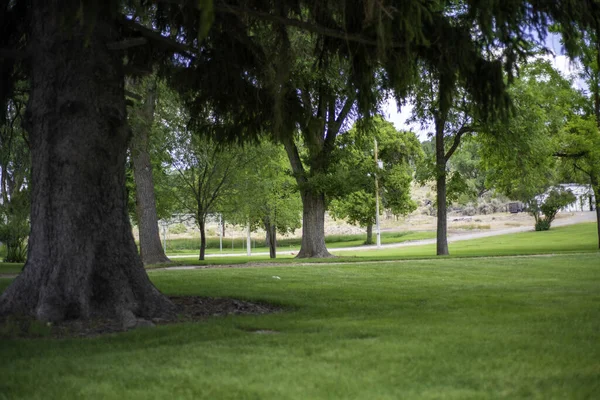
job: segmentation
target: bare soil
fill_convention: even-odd
[[[11,317],[0,319],[0,339],[15,338],[30,338],[41,337],[64,338],[75,338],[94,337],[114,333],[122,332],[126,330],[120,321],[109,319],[71,320],[53,324],[44,324],[29,317]],[[155,326],[188,322],[199,322],[211,317],[220,317],[230,315],[257,315],[280,312],[282,308],[267,304],[261,304],[227,298],[218,298],[191,296],[170,296],[171,301],[177,305],[179,310],[176,319],[154,319],[150,321],[141,320],[136,329],[141,329]]]

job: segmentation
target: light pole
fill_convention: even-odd
[[[377,170],[375,173],[375,188],[376,194],[375,192],[376,202],[376,217],[375,215],[376,223],[376,239],[377,249],[381,248],[381,237],[379,217],[379,188]],[[376,169],[381,167],[378,160],[378,150],[377,141],[378,140],[374,139],[374,153]]]

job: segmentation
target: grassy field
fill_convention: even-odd
[[[403,232],[382,232],[381,239],[382,244],[403,243],[401,242],[435,238],[435,232],[423,231],[418,232],[408,231]],[[172,255],[191,254],[195,255],[199,253],[199,238],[189,239],[177,239],[167,240],[167,254]],[[366,239],[366,234],[359,235],[330,235],[326,237],[326,243],[329,248],[340,248],[362,246]],[[246,238],[235,238],[235,240],[227,239],[223,241],[223,252],[228,253],[236,253],[245,254]],[[285,250],[296,251],[300,249],[301,243],[301,238],[279,239],[278,244],[280,250]],[[216,254],[220,253],[220,244],[218,238],[212,237],[207,239],[207,247],[206,254]],[[252,252],[270,252],[264,240],[252,240]]]
[[[579,252],[593,252],[597,251],[596,223],[584,223],[575,225],[554,228],[545,232],[527,232],[503,235],[450,243],[449,248],[452,257],[464,257],[520,255]],[[344,247],[329,247],[337,257],[335,261],[344,262],[385,261],[403,259],[435,258],[435,245],[418,245],[401,247],[377,249],[365,251],[343,251]],[[149,269],[169,266],[194,265],[244,264],[250,262],[273,262],[267,255],[226,257],[211,256],[203,261],[198,261],[196,254],[181,258],[174,258],[172,263],[148,266]],[[295,260],[292,255],[280,254],[274,262],[279,264],[290,263],[303,263],[310,262],[319,263],[332,261],[319,259],[311,260]],[[22,269],[22,264],[8,263],[0,263],[0,274],[12,274],[17,273]],[[427,232],[390,236],[387,240],[419,240],[419,236]],[[351,240],[345,241],[339,238],[331,245],[353,243]]]
[[[492,398],[583,399],[596,397],[600,390],[600,253],[550,256],[415,260],[375,264],[359,264],[181,271],[150,271],[151,279],[167,294],[231,297],[284,305],[286,312],[263,316],[234,316],[210,319],[205,322],[134,331],[100,338],[57,340],[0,340],[0,399],[101,398],[156,399],[168,398],[247,399],[470,399]],[[278,334],[256,334],[256,330],[273,330]],[[1,288],[9,282],[2,279]]]
[[[598,252],[596,223],[584,223],[575,225],[554,228],[545,232],[524,232],[449,243],[450,257],[469,257],[566,253],[573,252]],[[406,259],[436,258],[436,251],[435,244],[431,244],[356,251],[345,251],[341,248],[329,248],[337,256],[336,261],[344,262],[387,261],[391,260]],[[173,259],[172,265],[242,264],[249,262],[272,262],[266,255],[258,256],[210,257],[203,261],[198,261],[196,256]],[[280,254],[275,263],[328,263],[332,260],[314,259],[296,260],[290,255]],[[151,268],[168,266],[163,264],[149,267]]]

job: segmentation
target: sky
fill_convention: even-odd
[[[433,132],[433,126],[422,128],[419,123],[407,124],[406,120],[410,117],[413,107],[411,103],[402,106],[400,112],[396,103],[392,96],[383,104],[383,114],[386,119],[394,124],[397,130],[407,130],[415,132],[421,141],[428,140],[428,132]],[[578,71],[578,67],[576,63],[572,62],[563,52],[560,42],[559,36],[555,34],[549,34],[546,40],[546,47],[554,52],[554,56],[550,54],[543,57],[552,63],[555,69],[556,69],[566,76],[572,75]],[[574,84],[577,88],[584,89],[584,83],[580,80],[575,80]]]

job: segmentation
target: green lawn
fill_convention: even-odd
[[[545,232],[525,232],[450,243],[449,248],[452,257],[519,255],[541,254],[571,252],[592,252],[597,251],[597,238],[596,223],[585,223],[555,228]],[[381,261],[421,258],[435,258],[435,245],[421,245],[363,251],[353,251],[335,250],[337,247],[330,247],[338,257],[336,261],[352,262]],[[217,257],[212,256],[203,261],[198,261],[196,254],[186,257],[173,259],[171,264],[152,265],[147,268],[153,268],[169,266],[188,265],[241,264],[251,262],[274,262],[266,255],[255,256]],[[431,237],[431,232],[401,232],[388,236],[387,241],[401,241],[427,239]],[[296,260],[290,255],[279,254],[274,263],[303,263],[310,262],[319,263],[332,261],[319,259],[311,260]],[[0,274],[9,274],[18,273],[22,267],[22,264],[0,263]],[[341,237],[334,237],[332,246],[341,245],[338,249],[356,244],[350,235],[346,241]]]
[[[58,340],[0,340],[0,398],[14,399],[93,398],[162,399],[333,399],[471,399],[491,398],[584,399],[598,396],[600,386],[600,252],[549,256],[414,260],[375,264],[301,265],[264,268],[149,272],[154,282],[166,294],[224,296],[277,303],[286,307],[287,312],[265,316],[233,316],[194,323],[129,332],[102,338]],[[281,332],[267,336],[251,332],[260,328]],[[9,280],[0,280],[0,286],[5,286]]]
[[[410,241],[426,239],[432,239],[436,237],[435,232],[427,231],[407,231],[405,232],[382,232],[381,239],[382,244],[400,243]],[[185,255],[187,254],[195,256],[199,253],[199,238],[197,239],[179,239],[167,240],[167,255]],[[330,235],[325,238],[328,248],[340,248],[363,246],[366,239],[366,234],[354,235]],[[236,254],[234,253],[245,254],[246,238],[236,238],[232,248],[232,243],[230,239],[223,240],[223,253]],[[282,239],[278,240],[279,250],[298,251],[301,245],[301,238],[293,238],[291,239]],[[207,238],[207,245],[206,254],[217,254],[221,253],[218,238]],[[252,252],[264,252],[268,253],[269,249],[263,240],[252,240]]]
[[[548,254],[580,252],[593,252],[598,251],[596,223],[584,223],[555,228],[545,232],[524,232],[456,242],[449,244],[450,257],[470,257],[516,255]],[[403,259],[436,258],[436,249],[435,244],[355,251],[347,251],[330,248],[337,257],[336,261],[347,262],[386,261]],[[173,259],[173,265],[240,264],[250,262],[271,262],[267,256],[208,257],[205,261],[198,261],[197,256]],[[308,259],[296,260],[291,256],[282,254],[277,257],[276,263],[328,263],[332,261],[328,259]],[[166,263],[149,267],[167,267]]]

